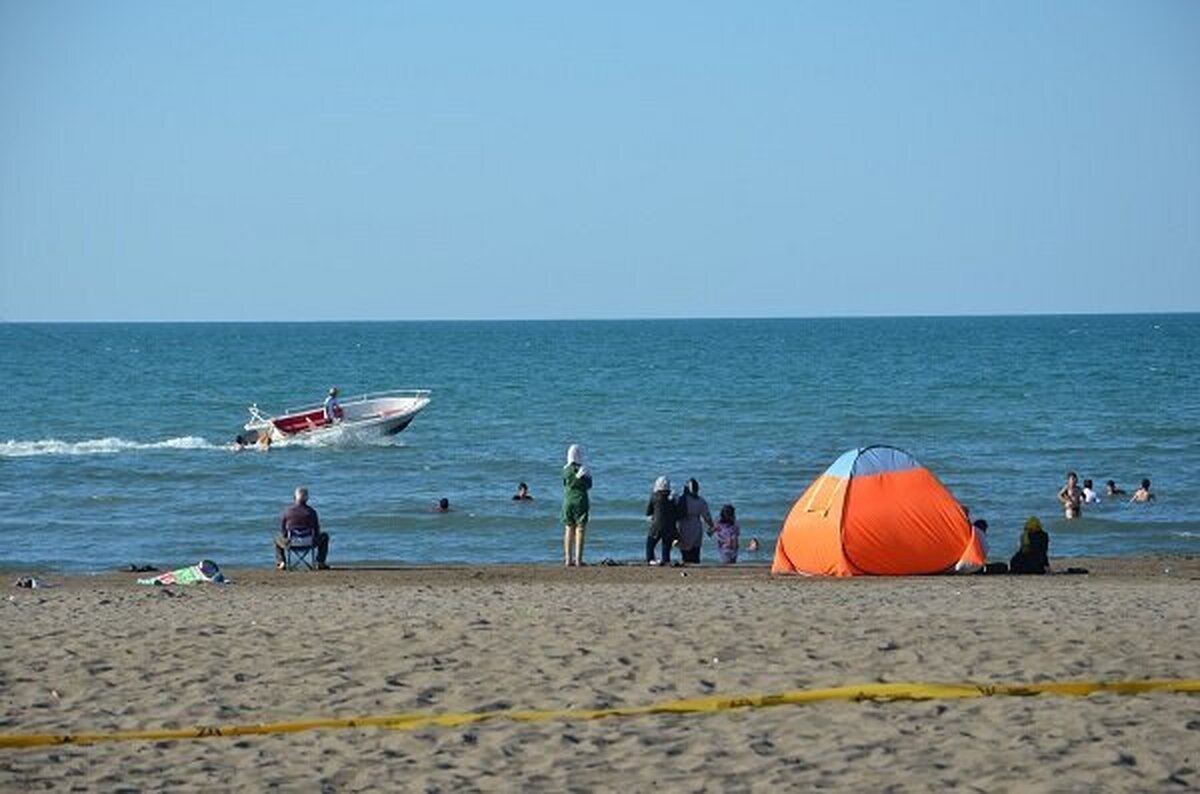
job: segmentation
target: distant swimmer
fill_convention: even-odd
[[[248,442],[245,436],[238,434],[230,447],[231,451],[238,452],[245,450],[248,446]]]
[[[1151,483],[1150,479],[1143,479],[1139,488],[1134,493],[1129,503],[1147,503],[1155,500],[1155,495],[1150,491]]]
[[[1083,493],[1078,484],[1077,474],[1073,471],[1068,473],[1066,483],[1058,493],[1058,498],[1064,509],[1065,519],[1074,519],[1080,517],[1083,498]]]
[[[437,502],[433,508],[433,512],[444,513],[449,512],[450,508],[450,503],[448,498],[443,497]]]
[[[1117,487],[1115,481],[1111,479],[1107,481],[1105,488],[1105,496],[1121,496],[1128,495],[1126,491]]]
[[[524,482],[520,482],[518,486],[517,491],[511,498],[512,501],[531,501],[535,498],[529,493],[528,485]]]
[[[1100,503],[1101,501],[1100,497],[1094,489],[1092,479],[1085,479],[1083,482],[1082,494],[1084,503]]]
[[[343,411],[338,400],[339,391],[337,387],[331,387],[323,404],[324,418],[329,423],[333,423],[341,419],[343,415]]]

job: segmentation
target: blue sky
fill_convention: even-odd
[[[0,0],[0,316],[7,320],[214,320],[794,316],[1199,310],[1200,283],[1200,2],[326,3],[35,2]]]

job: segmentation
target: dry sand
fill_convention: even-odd
[[[320,573],[232,572],[235,585],[160,589],[136,586],[135,574],[69,578],[58,590],[10,590],[4,602],[0,683],[4,733],[107,731],[394,713],[639,705],[699,695],[763,692],[879,681],[1004,682],[1200,677],[1200,559],[1073,560],[1092,569],[1088,576],[819,580],[769,577],[764,568],[690,569],[513,567],[332,571]],[[0,790],[373,790],[460,791],[482,790],[771,791],[789,790],[1160,791],[1200,789],[1200,697],[1192,694],[878,703],[835,702],[708,714],[628,717],[597,721],[491,722],[465,728],[326,730],[287,735],[0,750]]]

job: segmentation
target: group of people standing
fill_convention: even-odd
[[[1101,495],[1094,489],[1093,480],[1089,479],[1083,480],[1081,488],[1076,472],[1072,471],[1067,474],[1066,482],[1058,493],[1058,498],[1064,509],[1064,515],[1067,520],[1081,517],[1084,504],[1102,502]],[[1128,501],[1132,503],[1144,503],[1154,501],[1154,495],[1150,490],[1151,482],[1148,478],[1141,480],[1140,486]],[[1114,480],[1110,479],[1105,483],[1104,496],[1108,498],[1122,498],[1128,494],[1125,490],[1118,488]]]
[[[679,496],[672,496],[670,480],[664,476],[657,478],[645,511],[648,521],[646,544],[646,562],[651,565],[671,565],[671,548],[678,546],[684,563],[699,563],[704,534],[715,537],[721,563],[736,563],[740,539],[740,530],[733,505],[727,504],[721,508],[718,519],[714,522],[706,500],[700,496],[700,483],[690,478]],[[584,454],[580,445],[574,444],[567,449],[567,460],[562,472],[564,491],[562,514],[564,529],[563,546],[564,566],[582,566],[586,532],[590,508],[589,492],[593,485],[591,472],[584,462]],[[656,560],[655,551],[661,546],[660,556]]]

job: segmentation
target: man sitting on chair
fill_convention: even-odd
[[[294,503],[284,510],[281,517],[280,533],[275,538],[276,568],[282,570],[287,569],[286,552],[292,532],[298,530],[311,530],[314,534],[314,544],[316,548],[316,565],[318,569],[327,569],[326,559],[330,535],[321,531],[317,512],[308,505],[308,489],[299,486],[294,493]]]

